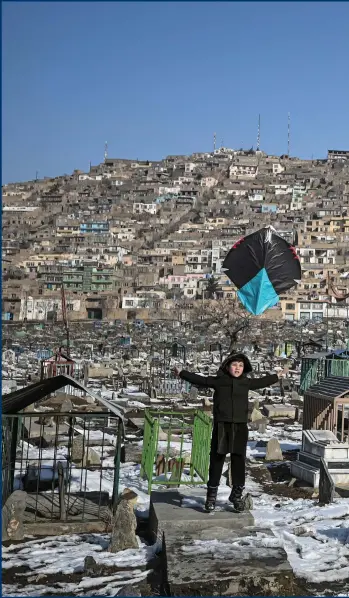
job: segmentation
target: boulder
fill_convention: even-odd
[[[126,584],[117,592],[116,596],[132,597],[138,597],[142,595],[139,589],[137,589],[134,585],[130,584]]]
[[[109,551],[114,553],[133,548],[139,548],[138,539],[136,535],[137,522],[134,509],[137,499],[137,494],[129,489],[127,487],[120,496],[115,513],[112,519],[112,530]]]
[[[16,490],[10,495],[2,509],[2,541],[11,540],[24,540],[24,527],[23,523],[25,508],[26,510],[27,493],[21,490]]]

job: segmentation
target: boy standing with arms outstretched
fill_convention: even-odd
[[[214,389],[213,406],[213,429],[211,442],[209,476],[205,508],[207,512],[214,511],[221,476],[226,455],[230,453],[231,457],[231,470],[232,488],[229,500],[233,505],[236,511],[244,511],[242,496],[245,485],[246,469],[246,453],[248,437],[248,395],[250,390],[258,390],[275,384],[284,373],[284,371],[257,379],[250,379],[245,375],[252,372],[252,367],[248,358],[241,353],[230,356],[223,362],[218,371],[216,376],[204,376],[184,370],[180,371],[176,368],[175,373],[182,379],[197,386]]]

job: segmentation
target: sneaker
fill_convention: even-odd
[[[237,512],[243,512],[245,509],[245,505],[242,496],[244,488],[243,486],[233,486],[228,500],[233,504],[234,508]]]
[[[206,512],[210,512],[214,511],[216,503],[217,495],[218,491],[218,487],[209,487],[208,485],[207,490],[207,495],[205,504],[205,508],[204,506]]]

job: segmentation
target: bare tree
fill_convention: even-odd
[[[241,337],[250,327],[252,316],[239,304],[237,300],[229,299],[223,299],[216,301],[200,302],[199,306],[194,306],[192,318],[205,324],[206,331],[218,332],[228,339],[229,345],[229,353],[234,350]]]

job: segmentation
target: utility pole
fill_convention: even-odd
[[[258,152],[260,149],[260,113],[259,115],[258,124],[257,141],[257,148],[256,148]]]
[[[70,337],[68,321],[67,314],[66,298],[65,295],[64,285],[62,282],[61,292],[62,314],[63,322],[66,333],[66,352],[68,357],[70,357]]]
[[[288,113],[288,142],[287,147],[288,147],[287,151],[288,159],[290,156],[290,113]]]

